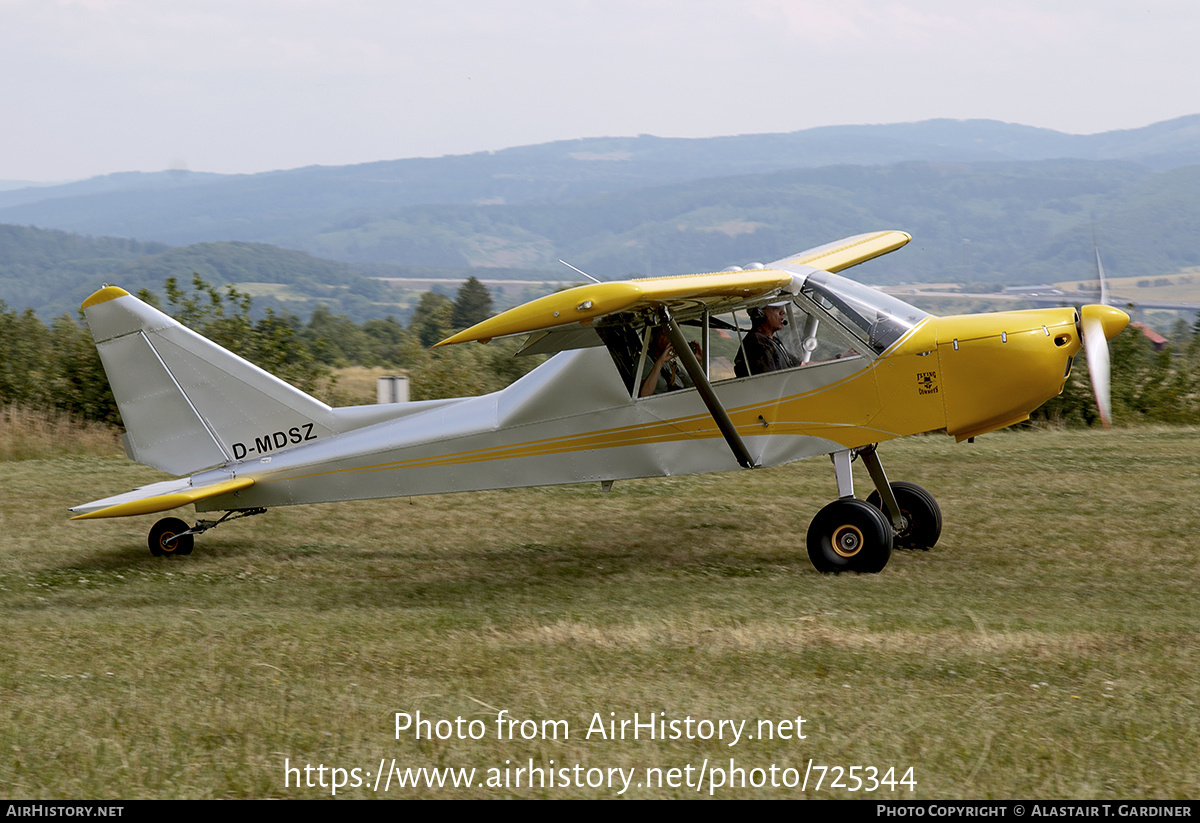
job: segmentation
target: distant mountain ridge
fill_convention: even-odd
[[[334,167],[317,166],[247,175],[226,175],[180,171],[118,173],[67,184],[0,191],[0,221],[169,242],[263,238],[206,235],[200,226],[165,228],[198,207],[240,216],[267,203],[291,217],[355,208],[376,210],[422,204],[463,204],[555,202],[596,194],[701,179],[836,165],[887,165],[910,161],[976,162],[1060,159],[1127,160],[1158,170],[1200,163],[1200,116],[1196,114],[1140,128],[1089,135],[1070,135],[1052,130],[988,120],[932,120],[902,124],[821,127],[789,133],[706,138],[610,137],[579,139],[440,158],[413,158]],[[162,219],[136,218],[128,212],[136,205],[168,210]],[[243,210],[222,201],[241,199]],[[146,228],[131,235],[128,230],[140,225]],[[321,203],[304,201],[319,194]],[[117,210],[106,218],[106,206]]]
[[[286,283],[297,312],[323,299],[357,317],[389,302],[360,275],[398,276],[403,267],[435,267],[446,276],[563,278],[562,257],[604,278],[700,271],[767,260],[847,235],[882,228],[907,229],[917,240],[907,249],[863,268],[860,276],[872,283],[935,279],[1010,284],[1087,277],[1092,231],[1098,232],[1110,275],[1123,276],[1164,273],[1200,264],[1200,114],[1142,128],[1081,136],[988,120],[826,127],[788,134],[692,139],[641,137],[572,140],[469,155],[308,168],[251,175],[217,175],[181,171],[111,175],[71,184],[0,191],[0,222],[98,236],[88,250],[79,235],[22,233],[9,226],[7,247],[0,236],[0,297],[13,306],[33,305],[43,312],[69,310],[106,272],[158,289],[164,276],[186,277],[195,269],[216,282]]]
[[[532,156],[543,160],[565,156],[581,162],[596,161],[652,166],[663,164],[693,168],[684,174],[666,172],[662,179],[682,179],[768,171],[778,167],[798,168],[828,165],[890,164],[910,160],[937,159],[962,161],[1037,160],[1067,158],[1100,160],[1125,159],[1159,169],[1200,163],[1200,113],[1136,128],[1084,135],[984,119],[956,120],[943,118],[909,123],[818,127],[787,133],[738,135],[707,138],[663,138],[654,136],[581,138],[464,155],[390,160],[334,167],[314,166],[248,175],[228,175],[180,170],[156,172],[120,172],[64,184],[35,184],[28,188],[53,190],[59,193],[28,191],[22,196],[9,191],[0,193],[0,208],[45,199],[127,189],[172,188],[247,178],[314,173],[368,181],[382,177],[402,183],[410,174],[416,181],[439,164],[449,169],[479,160],[494,163],[498,174],[519,170]]]

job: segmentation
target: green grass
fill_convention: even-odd
[[[279,509],[205,533],[190,558],[152,559],[144,544],[153,517],[71,523],[65,507],[157,479],[156,473],[116,458],[63,458],[0,464],[0,620],[0,795],[17,798],[323,797],[330,789],[285,787],[284,762],[376,771],[382,758],[404,767],[476,767],[479,782],[504,765],[639,769],[626,797],[696,797],[694,787],[637,788],[646,768],[735,764],[744,769],[816,765],[912,768],[917,790],[860,792],[809,786],[806,797],[921,798],[1188,798],[1200,791],[1200,616],[1195,597],[1200,510],[1200,450],[1195,429],[1004,432],[959,445],[942,436],[909,439],[880,449],[890,477],[921,482],[940,500],[946,523],[941,543],[930,552],[898,553],[880,575],[821,576],[803,550],[807,522],[836,493],[830,465],[819,459],[775,470],[619,483],[607,495],[591,485]],[[775,721],[805,717],[805,740],[605,740],[583,737],[594,714],[620,719],[665,712],[669,719]],[[585,788],[396,789],[385,794],[348,786],[337,797],[611,797],[617,790]],[[394,713],[419,711],[424,719],[484,720],[485,740],[395,738]],[[571,739],[496,740],[494,720],[499,708],[518,720],[566,720]],[[717,788],[719,797],[798,797],[800,789]],[[857,467],[861,497],[870,482]]]

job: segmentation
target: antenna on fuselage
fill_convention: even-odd
[[[557,261],[570,268],[579,274],[596,283],[601,283],[601,281],[562,259]]]

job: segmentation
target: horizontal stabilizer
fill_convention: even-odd
[[[180,507],[222,494],[238,491],[250,487],[254,481],[249,478],[236,478],[193,488],[187,479],[166,481],[149,485],[124,494],[73,507],[69,510],[81,513],[70,519],[75,520],[130,516],[155,513]]]

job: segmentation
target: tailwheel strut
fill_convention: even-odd
[[[192,553],[194,546],[194,537],[227,521],[264,513],[266,508],[227,511],[219,520],[197,520],[194,526],[189,528],[186,521],[174,517],[161,519],[154,524],[148,535],[148,543],[151,554],[157,556],[188,555]]]

